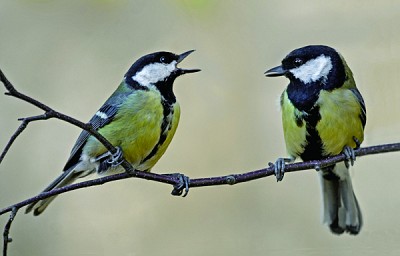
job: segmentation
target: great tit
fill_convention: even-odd
[[[150,171],[166,150],[172,139],[177,128],[180,116],[180,107],[173,92],[173,84],[176,78],[184,74],[198,72],[200,69],[183,69],[176,66],[194,50],[178,55],[168,52],[157,52],[146,55],[138,59],[128,70],[119,86],[115,91],[89,121],[92,126],[118,149],[117,153],[113,155],[95,138],[86,131],[82,131],[75,144],[61,175],[52,182],[44,191],[48,191],[65,186],[72,183],[77,179],[93,173],[104,175],[120,172],[124,170],[120,165],[121,153],[136,171]],[[26,213],[33,211],[34,216],[41,214],[55,197],[51,197],[31,204],[26,208]]]
[[[359,233],[363,224],[362,214],[358,202],[354,193],[347,163],[355,161],[354,149],[359,147],[364,138],[364,129],[366,122],[366,110],[363,98],[357,88],[351,71],[344,59],[336,50],[330,47],[321,45],[312,45],[293,50],[282,61],[282,65],[271,69],[265,72],[266,77],[284,76],[291,81],[282,94],[280,100],[283,128],[287,151],[290,157],[286,159],[282,158],[275,163],[277,181],[283,178],[285,162],[291,162],[298,156],[304,161],[321,159],[344,152],[347,158],[346,162],[337,164],[326,168],[322,168],[319,172],[321,180],[323,205],[323,222],[329,225],[331,231],[336,234],[341,234],[345,232],[355,235]]]

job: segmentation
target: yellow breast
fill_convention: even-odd
[[[106,138],[115,146],[119,146],[122,150],[125,159],[132,164],[135,169],[140,170],[149,170],[159,159],[165,151],[172,139],[178,124],[180,113],[178,103],[175,103],[173,116],[172,114],[170,129],[164,142],[154,156],[145,161],[146,157],[150,154],[159,141],[161,134],[161,127],[164,117],[164,110],[161,101],[161,94],[156,90],[138,90],[130,95],[121,107],[111,123],[98,130]],[[90,156],[94,157],[103,154],[106,150],[103,145],[98,142],[95,138],[90,137],[83,150]]]
[[[357,138],[360,143],[364,140],[363,127],[360,117],[362,109],[355,95],[349,90],[345,88],[339,88],[330,92],[321,90],[319,99],[317,103],[320,107],[320,111],[321,119],[317,125],[317,130],[321,138],[325,155],[336,155],[342,152],[344,146],[349,146],[355,149],[356,145],[353,139],[353,136]]]
[[[173,112],[167,128],[166,134],[166,138],[164,142],[162,144],[158,145],[157,151],[152,157],[148,159],[144,162],[137,168],[140,170],[148,170],[152,168],[162,156],[165,152],[171,141],[177,129],[180,117],[180,107],[178,102],[176,102],[173,107]]]
[[[287,152],[291,157],[295,158],[299,156],[303,152],[306,141],[306,126],[304,120],[301,119],[302,113],[296,108],[294,106],[288,98],[287,92],[284,91],[281,97],[282,116],[282,120],[285,140]]]
[[[342,152],[344,146],[356,147],[356,143],[353,139],[353,136],[357,138],[360,143],[364,140],[363,127],[360,117],[362,109],[355,95],[348,88],[340,88],[332,91],[321,91],[317,103],[319,107],[320,119],[317,124],[316,128],[322,143],[322,155],[336,155]],[[293,105],[285,91],[282,95],[282,118],[286,147],[289,155],[293,157],[301,156],[307,143],[307,138],[308,134],[305,121],[301,118],[306,114],[300,111]]]

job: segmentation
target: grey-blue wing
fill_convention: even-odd
[[[120,105],[109,103],[108,104],[108,100],[90,120],[89,123],[91,123],[93,128],[97,130],[111,122],[114,118]],[[84,146],[87,140],[90,136],[90,133],[84,130],[79,136],[72,150],[69,158],[63,170],[65,171],[69,169],[77,163],[78,163]]]
[[[123,80],[117,89],[108,99],[103,105],[90,120],[89,122],[96,131],[110,123],[116,116],[117,112],[121,105],[125,101],[127,97],[136,91],[131,87],[126,84]],[[90,135],[87,131],[82,131],[77,140],[72,150],[69,158],[63,170],[65,171],[68,170],[79,162],[83,148],[85,145]]]
[[[360,117],[363,127],[365,127],[366,121],[366,108],[365,103],[361,94],[358,90],[357,88],[354,88],[350,89],[357,98],[357,99],[359,102],[362,109],[360,116]]]

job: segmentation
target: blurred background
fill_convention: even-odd
[[[179,53],[192,49],[197,51],[180,65],[189,68],[201,68],[203,72],[179,78],[175,84],[175,92],[182,108],[181,121],[175,137],[166,153],[152,171],[159,173],[181,172],[193,178],[240,173],[266,167],[268,162],[285,155],[278,98],[288,82],[285,78],[267,79],[262,73],[267,69],[278,65],[283,57],[293,49],[310,44],[324,44],[334,47],[344,55],[355,76],[357,84],[364,97],[368,112],[365,146],[399,141],[400,79],[400,4],[396,1],[284,1],[280,0],[216,1],[209,0],[129,1],[100,1],[1,0],[0,5],[0,67],[17,89],[66,114],[86,122],[115,89],[132,63],[142,55],[162,49]],[[359,158],[352,171],[354,187],[363,211],[365,224],[361,233],[356,237],[347,235],[335,236],[321,222],[321,203],[318,175],[312,170],[288,174],[278,185],[273,177],[232,186],[221,186],[192,189],[187,198],[171,197],[171,186],[137,179],[130,179],[64,194],[56,199],[43,215],[36,217],[19,212],[11,230],[13,241],[9,247],[9,255],[327,255],[400,255],[400,198],[398,152]],[[51,182],[61,171],[80,130],[57,119],[32,123],[17,140],[0,167],[0,208],[4,207],[35,195]],[[0,96],[0,147],[4,146],[19,124],[17,118],[43,113],[34,107],[13,98]],[[4,226],[9,214],[0,217],[0,226]]]

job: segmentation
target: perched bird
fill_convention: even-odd
[[[96,172],[101,175],[109,175],[113,173],[125,171],[120,165],[122,154],[135,170],[150,171],[166,150],[172,139],[177,128],[180,116],[180,107],[173,92],[173,84],[176,78],[184,74],[198,72],[200,69],[183,69],[176,66],[194,50],[178,55],[168,52],[157,52],[146,55],[137,60],[129,69],[118,88],[95,114],[89,122],[92,126],[118,149],[117,153],[113,155],[95,138],[86,131],[82,131],[75,144],[61,175],[50,184],[44,191],[49,191],[72,183],[77,179]],[[51,197],[29,205],[26,210],[26,214],[32,211],[35,216],[41,214],[55,197]]]
[[[299,156],[303,161],[320,159],[344,153],[347,159],[344,163],[339,163],[330,167],[322,168],[319,172],[321,178],[323,207],[323,221],[328,224],[333,233],[338,234],[345,232],[355,235],[359,233],[363,223],[361,211],[353,189],[348,167],[348,162],[353,163],[355,159],[354,150],[359,147],[364,138],[364,129],[366,122],[366,110],[363,98],[357,88],[351,71],[344,59],[336,50],[330,47],[321,45],[312,45],[294,50],[283,59],[282,65],[271,69],[265,72],[266,77],[285,76],[291,81],[282,94],[280,100],[284,133],[287,151],[290,158],[279,158],[274,166],[278,182],[283,178],[285,163],[293,161]]]

